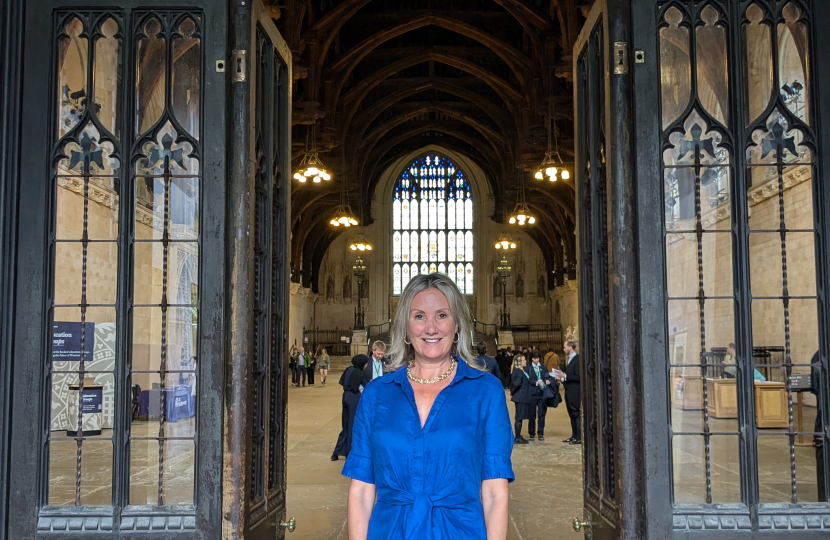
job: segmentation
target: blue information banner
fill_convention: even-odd
[[[78,322],[59,322],[55,321],[53,325],[52,348],[52,361],[80,361],[81,357],[81,345],[82,323]],[[83,357],[85,362],[92,361],[93,357],[94,344],[95,338],[94,333],[95,323],[84,323],[84,342],[83,346],[84,352]]]
[[[103,388],[99,387],[95,388],[84,388],[82,399],[82,414],[98,413],[102,413],[103,393]]]

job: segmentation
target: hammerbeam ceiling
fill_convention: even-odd
[[[320,156],[335,177],[331,183],[292,189],[292,251],[293,279],[315,287],[321,256],[339,233],[326,228],[325,210],[337,204],[343,181],[353,206],[372,199],[381,174],[402,154],[435,143],[471,158],[484,170],[488,185],[482,187],[508,208],[497,208],[492,218],[500,223],[512,207],[517,191],[517,168],[523,171],[539,223],[531,234],[541,246],[549,269],[555,269],[563,253],[573,251],[574,196],[572,184],[534,185],[532,173],[546,152],[550,104],[562,156],[567,163],[573,157],[572,48],[592,0],[282,0],[265,0],[270,13],[293,52],[294,94],[293,167],[301,160],[313,123],[315,140]],[[366,203],[361,217],[366,224],[372,222],[372,207]]]

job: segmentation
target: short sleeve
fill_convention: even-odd
[[[370,415],[374,408],[369,404],[375,393],[368,390],[363,392],[362,396],[359,402],[352,430],[352,446],[342,471],[342,475],[367,483],[374,484],[374,473],[371,449],[371,431],[372,423]]]
[[[513,445],[513,434],[506,403],[501,386],[496,379],[491,381],[499,387],[494,390],[488,389],[488,394],[493,396],[488,400],[490,405],[483,410],[485,426],[484,435],[485,454],[483,467],[482,480],[505,478],[511,483],[515,478],[512,468],[512,462],[511,457]]]

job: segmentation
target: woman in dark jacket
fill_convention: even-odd
[[[343,386],[342,409],[341,421],[343,426],[330,460],[337,461],[340,455],[348,457],[352,444],[352,432],[355,416],[362,391],[368,382],[364,370],[369,361],[368,356],[361,354],[352,358],[352,366],[346,369],[338,382]]]
[[[529,418],[529,408],[532,401],[531,388],[528,376],[524,369],[527,364],[526,358],[522,355],[515,355],[513,363],[513,370],[511,375],[510,388],[511,399],[515,404],[516,409],[514,426],[515,434],[514,444],[528,444],[529,441],[521,437],[522,421]]]

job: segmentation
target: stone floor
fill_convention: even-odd
[[[346,505],[349,480],[340,474],[345,461],[331,462],[330,457],[341,427],[340,422],[342,389],[336,382],[341,374],[332,373],[325,389],[318,386],[300,388],[290,387],[289,394],[287,515],[296,518],[297,527],[289,540],[346,540]],[[510,520],[508,540],[539,540],[564,537],[581,538],[571,527],[573,516],[582,516],[582,474],[580,447],[563,444],[562,440],[570,435],[570,426],[564,406],[548,410],[545,441],[518,446],[514,449],[513,464],[516,480],[510,487]],[[513,416],[512,402],[508,408]]]

